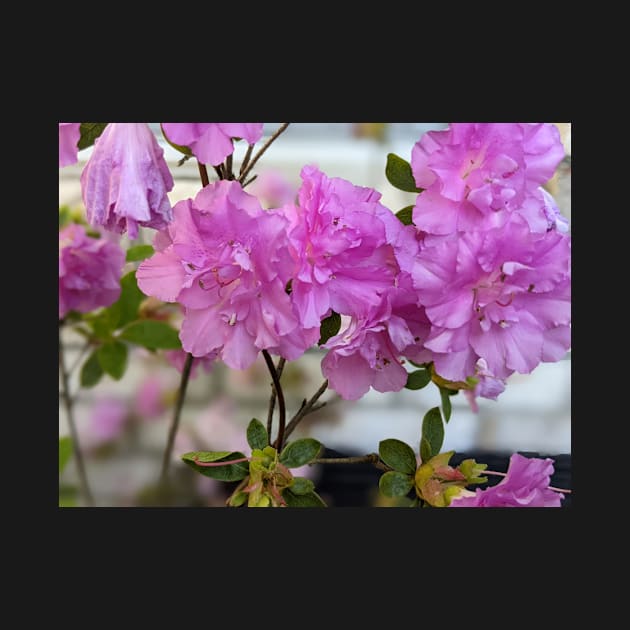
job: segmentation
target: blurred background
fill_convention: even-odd
[[[95,502],[99,506],[132,506],[155,505],[155,489],[180,376],[161,351],[154,354],[137,349],[130,353],[128,370],[119,382],[106,376],[92,389],[79,389],[79,370],[85,358],[83,338],[64,329],[65,364],[72,369],[70,387],[75,399],[75,415]],[[306,164],[315,164],[330,177],[342,177],[357,185],[372,187],[382,193],[382,202],[394,212],[414,202],[414,195],[394,189],[385,178],[386,156],[390,151],[410,161],[412,147],[426,131],[446,128],[446,123],[293,123],[260,159],[254,171],[259,177],[246,189],[260,198],[264,208],[279,205],[293,198],[300,184],[299,170]],[[554,364],[542,364],[530,375],[514,374],[497,401],[478,399],[479,412],[474,414],[463,394],[452,397],[453,414],[447,426],[443,450],[503,452],[528,451],[546,455],[571,454],[571,354]],[[231,486],[202,476],[185,466],[178,456],[190,450],[247,450],[244,430],[253,416],[266,423],[271,382],[262,356],[248,371],[233,371],[218,362],[209,373],[199,365],[189,387],[170,470],[175,490],[168,504],[183,506],[222,506]],[[330,449],[349,455],[377,452],[379,441],[388,437],[407,441],[417,452],[422,419],[428,409],[441,403],[437,387],[430,385],[423,390],[381,394],[372,390],[358,402],[345,402],[329,390],[321,399],[328,405],[304,419],[292,437],[313,436]],[[286,365],[282,378],[289,419],[304,398],[310,398],[324,380],[319,366],[324,353],[314,348],[302,358]],[[178,165],[183,156],[164,141],[158,122],[151,124],[176,182],[169,196],[172,203],[196,194],[201,186],[195,160]],[[571,219],[571,124],[557,122],[567,154],[548,187],[566,218]],[[59,170],[59,205],[83,210],[79,177],[92,149],[79,152],[79,163]],[[82,505],[73,457],[60,477],[60,504]],[[59,406],[59,436],[69,435],[64,407]],[[300,472],[316,481],[323,475],[319,465]],[[258,147],[277,129],[280,123],[268,123]],[[244,142],[238,142],[233,159],[237,166],[245,151]],[[137,242],[151,243],[153,231],[145,229]],[[335,505],[335,497],[321,493],[330,505]],[[380,504],[376,493],[368,504]]]

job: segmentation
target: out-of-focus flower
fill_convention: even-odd
[[[120,280],[125,260],[125,254],[118,244],[102,238],[96,239],[87,236],[84,228],[80,225],[72,223],[59,231],[59,319],[63,318],[71,310],[87,313],[99,307],[108,306],[117,300],[121,292]]]
[[[80,137],[80,127],[81,123],[58,123],[59,127],[59,167],[63,167],[74,164],[78,161],[78,144]]]
[[[473,412],[478,413],[479,409],[476,400],[477,397],[481,397],[494,400],[505,390],[505,381],[494,377],[487,367],[487,362],[483,359],[478,359],[476,363],[474,378],[478,381],[473,389],[464,389],[463,391]]]
[[[255,196],[261,201],[261,205],[266,208],[275,208],[294,201],[297,195],[297,188],[289,182],[282,172],[275,170],[267,170],[260,173],[255,180],[249,187],[249,192]]]
[[[119,399],[109,396],[105,396],[97,399],[92,407],[85,441],[88,448],[96,448],[117,439],[122,433],[129,415],[129,411],[127,405]]]
[[[169,141],[180,146],[188,147],[199,161],[204,164],[219,165],[234,151],[232,139],[237,138],[245,139],[250,145],[256,143],[262,136],[264,123],[162,123],[163,130]]]
[[[498,484],[483,490],[477,489],[473,496],[458,496],[452,499],[449,507],[561,507],[562,494],[549,489],[550,478],[554,471],[553,459],[526,458],[516,453],[511,456],[507,476]]]
[[[95,143],[94,149],[81,175],[82,194],[89,222],[118,233],[128,232],[130,239],[138,238],[138,225],[163,230],[172,218],[172,209],[167,194],[173,187],[174,181],[163,157],[163,153],[147,123],[109,123]]]
[[[134,401],[134,409],[138,416],[143,420],[151,420],[160,417],[167,408],[165,400],[165,389],[160,378],[156,375],[148,375],[143,380],[138,387]]]

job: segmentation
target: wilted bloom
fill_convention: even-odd
[[[564,150],[557,127],[548,123],[453,123],[447,130],[426,132],[412,150],[412,171],[418,186],[426,190],[418,196],[413,213],[413,219],[418,228],[430,234],[448,234],[455,231],[482,230],[501,226],[512,212],[519,211],[530,194],[552,177],[557,166],[564,156]],[[544,207],[539,205],[537,212],[544,214]]]
[[[554,471],[553,459],[528,458],[516,453],[511,456],[507,476],[498,484],[483,490],[477,489],[473,496],[460,496],[452,499],[449,507],[561,507],[562,494],[549,489],[550,478]]]
[[[433,245],[422,248],[415,260],[412,278],[420,301],[432,326],[431,332],[424,345],[432,352],[437,373],[446,379],[460,381],[474,375],[478,358],[484,359],[490,374],[497,379],[506,379],[512,372],[529,373],[542,361],[558,361],[570,347],[571,296],[570,265],[570,237],[554,230],[540,234],[532,233],[523,217],[514,214],[504,227],[482,232],[466,232],[443,238]]]
[[[90,420],[87,432],[86,440],[87,444],[91,449],[114,440],[119,437],[124,429],[126,421],[129,415],[127,406],[122,400],[107,396],[96,400],[90,412]]]
[[[59,127],[59,167],[67,166],[78,162],[78,144],[80,137],[80,127],[81,123],[58,123]]]
[[[178,145],[188,147],[199,161],[204,164],[219,165],[234,151],[232,139],[237,138],[245,139],[250,145],[256,143],[262,136],[264,123],[162,123],[163,130],[169,141]]]
[[[138,236],[138,225],[163,230],[172,218],[172,209],[167,194],[173,187],[174,183],[161,149],[147,123],[109,123],[95,143],[94,149],[81,175],[82,194],[89,222],[93,225],[99,225],[118,233],[128,232],[129,238],[134,239]]]
[[[286,242],[287,220],[279,214],[262,210],[256,198],[244,192],[237,181],[219,181],[202,189],[193,200],[180,201],[174,208],[174,219],[167,231],[159,233],[154,242],[156,253],[141,264],[137,272],[138,285],[145,294],[184,306],[184,319],[180,333],[183,349],[199,358],[217,350],[225,364],[236,369],[245,369],[253,363],[259,351],[265,349],[291,360],[296,358],[318,339],[319,329],[306,336],[299,326],[286,287],[292,269]]]
[[[214,367],[219,354],[217,350],[214,350],[204,356],[194,358],[192,363],[189,377],[193,379],[197,377],[201,367],[206,373],[210,373]],[[166,357],[170,364],[172,365],[181,373],[184,367],[188,352],[180,349],[176,350],[170,350],[165,352]]]
[[[125,254],[118,244],[102,238],[96,239],[87,236],[84,228],[78,224],[72,223],[59,231],[59,319],[63,318],[71,310],[87,313],[99,307],[109,306],[117,300],[121,292],[120,280],[125,260]]]

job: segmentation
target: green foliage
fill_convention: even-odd
[[[414,206],[410,205],[403,208],[396,213],[396,217],[405,225],[411,225],[413,222],[412,215]]]
[[[64,486],[59,487],[58,503],[59,507],[77,507],[77,502],[78,492],[76,487],[70,486]]]
[[[294,477],[292,483],[290,487],[292,493],[296,495],[302,495],[307,494],[314,491],[314,486],[313,482],[309,479],[302,477]]]
[[[422,435],[420,445],[420,454],[423,463],[439,453],[443,443],[444,437],[444,427],[439,407],[434,407],[425,414],[422,425]]]
[[[417,464],[415,455],[411,447],[405,443],[397,439],[387,439],[379,442],[379,455],[381,460],[388,466],[396,471],[407,474],[412,474],[416,471]]]
[[[209,477],[222,481],[228,482],[241,480],[247,476],[249,472],[249,463],[245,461],[221,466],[209,467],[200,466],[195,463],[195,459],[203,463],[229,461],[239,459],[243,459],[247,456],[240,452],[190,452],[182,455],[183,461],[192,468],[203,475]]]
[[[118,300],[108,308],[110,325],[112,331],[122,327],[133,321],[137,320],[139,306],[146,297],[138,288],[135,271],[131,271],[121,278],[121,293]]]
[[[405,386],[407,389],[414,390],[419,390],[427,386],[431,380],[431,376],[430,372],[426,369],[418,369],[408,374],[407,382]]]
[[[266,428],[260,421],[255,418],[253,418],[248,425],[246,433],[249,446],[253,449],[263,449],[270,444]]]
[[[321,450],[322,445],[319,441],[312,438],[303,438],[287,444],[281,453],[279,459],[282,464],[288,468],[296,468],[304,465],[316,458]]]
[[[169,325],[163,322],[152,320],[140,320],[127,325],[122,331],[119,338],[145,347],[151,350],[160,349],[177,349],[181,348],[181,343],[179,339],[177,331]]]
[[[299,495],[294,493],[291,488],[287,488],[281,493],[288,507],[327,507],[325,503],[317,493],[313,491]]]
[[[99,382],[103,375],[103,371],[98,356],[98,352],[94,351],[83,364],[80,375],[80,381],[81,387],[88,388],[95,386]]]
[[[154,254],[154,248],[150,245],[138,245],[130,247],[127,251],[126,256],[126,262],[132,262],[141,261],[148,258]]]
[[[400,190],[407,192],[417,193],[422,192],[423,189],[418,188],[412,173],[411,165],[404,159],[393,153],[387,154],[387,161],[385,173],[388,180],[393,186]]]
[[[59,438],[59,474],[63,471],[68,461],[72,454],[73,450],[72,440],[70,436],[67,436]]]
[[[317,345],[323,345],[332,337],[338,334],[341,324],[341,316],[337,313],[333,311],[331,315],[321,321],[320,330],[320,338]]]
[[[108,374],[116,380],[120,380],[124,374],[127,365],[128,353],[127,346],[119,341],[112,341],[104,344],[97,350],[97,354],[100,365],[104,372]]]
[[[95,141],[102,133],[108,123],[81,123],[80,128],[80,138],[77,145],[79,150],[87,148],[93,145]]]
[[[450,398],[450,396],[457,393],[440,387],[440,394],[444,418],[447,423],[450,420],[452,409]]]
[[[383,474],[379,481],[379,489],[385,496],[392,497],[400,497],[405,496],[410,492],[414,485],[413,478],[408,475],[395,471],[390,471]]]

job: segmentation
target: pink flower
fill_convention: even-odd
[[[154,375],[149,375],[143,379],[137,390],[134,402],[134,410],[142,420],[150,420],[161,416],[166,409],[166,405],[164,399],[164,387],[159,377]]]
[[[178,145],[188,147],[199,161],[204,164],[219,165],[234,151],[232,138],[243,138],[250,144],[256,143],[262,136],[264,123],[162,123],[162,127],[170,142]]]
[[[268,170],[260,173],[256,179],[249,188],[251,193],[262,201],[264,206],[268,208],[275,208],[294,201],[297,195],[297,188],[291,184],[280,171],[274,170]]]
[[[96,400],[91,410],[89,427],[87,432],[86,441],[90,448],[95,448],[104,444],[112,441],[119,437],[123,431],[129,414],[127,406],[124,402],[116,398],[110,397],[103,397]]]
[[[570,347],[571,296],[570,273],[570,237],[554,230],[540,234],[532,233],[523,217],[514,215],[503,227],[483,232],[470,232],[451,235],[423,248],[416,258],[413,271],[413,282],[431,325],[431,332],[424,346],[433,352],[436,371],[444,378],[457,381],[474,375],[477,359],[485,359],[489,372],[497,379],[506,379],[512,372],[529,373],[542,361],[558,361]]]
[[[329,314],[331,309],[338,313],[366,318],[369,308],[379,305],[386,289],[394,285],[394,279],[399,270],[392,246],[388,243],[387,230],[388,221],[399,222],[390,211],[379,203],[381,194],[372,189],[355,186],[342,178],[328,178],[314,166],[305,166],[301,172],[303,183],[299,191],[298,205],[288,204],[281,209],[290,221],[289,238],[296,271],[292,281],[292,299],[297,308],[302,325],[307,329],[319,327],[321,319]]]
[[[213,369],[219,355],[218,351],[214,350],[204,356],[194,358],[191,368],[190,374],[190,378],[193,379],[197,377],[201,366],[206,373],[210,373]],[[181,373],[183,370],[187,354],[189,354],[183,350],[168,350],[165,354],[168,361],[172,365]]]
[[[118,233],[127,231],[131,239],[137,238],[139,225],[163,230],[172,218],[172,210],[167,194],[174,187],[173,179],[163,157],[163,151],[146,123],[109,123],[95,143],[94,150],[81,175],[82,194],[89,222],[93,225],[99,225]]]
[[[478,359],[476,363],[474,377],[479,381],[473,390],[464,390],[465,395],[473,412],[478,413],[479,409],[476,401],[476,397],[481,397],[494,400],[505,390],[505,381],[494,377],[488,370],[486,361],[483,359]]]
[[[121,292],[120,279],[125,261],[125,255],[122,249],[115,243],[102,238],[96,239],[87,236],[84,228],[80,225],[72,223],[59,231],[59,319],[63,318],[71,310],[87,313],[99,307],[108,306],[117,300]]]
[[[154,242],[156,254],[141,264],[137,272],[138,285],[142,291],[163,301],[178,302],[184,306],[184,319],[180,333],[183,349],[200,358],[216,350],[224,362],[235,369],[245,369],[253,363],[259,351],[265,349],[291,360],[296,358],[318,339],[319,329],[315,329],[307,335],[300,328],[289,297],[285,289],[291,273],[291,263],[286,244],[287,220],[278,213],[263,211],[255,197],[245,193],[237,181],[219,181],[202,189],[193,200],[180,201],[174,208],[174,219],[167,231],[158,234]]]
[[[483,230],[502,226],[511,212],[518,212],[529,195],[541,185],[551,178],[564,153],[558,129],[552,124],[514,123],[452,123],[448,130],[427,132],[412,150],[412,169],[417,185],[425,190],[417,199],[413,213],[414,224],[420,229],[431,234],[448,234],[455,231]],[[544,208],[540,203],[536,212],[544,218]]]
[[[453,498],[449,507],[561,507],[562,494],[549,489],[550,478],[554,471],[553,459],[526,458],[516,453],[511,456],[507,475],[500,483],[483,490],[477,488],[473,496],[462,496]]]
[[[78,144],[80,137],[80,127],[81,123],[58,123],[59,127],[59,167],[71,165],[78,161]]]

